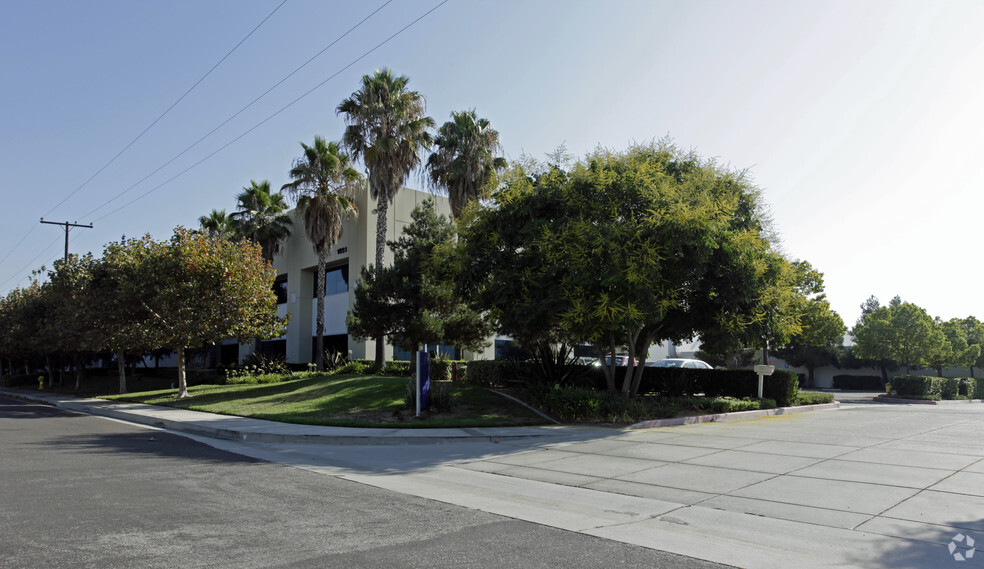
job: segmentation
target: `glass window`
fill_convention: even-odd
[[[288,290],[287,280],[284,276],[284,278],[278,278],[273,285],[273,289],[276,295],[278,305],[279,304],[286,304],[288,301]]]
[[[349,269],[347,265],[339,267],[326,270],[325,287],[325,294],[330,295],[348,292]],[[316,275],[312,275],[317,283]],[[317,290],[316,285],[313,290]]]

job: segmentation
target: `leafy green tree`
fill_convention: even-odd
[[[490,207],[482,208],[464,222],[463,245],[469,252],[463,274],[470,275],[475,296],[497,320],[501,331],[527,343],[538,339],[590,341],[603,359],[624,347],[638,363],[627,366],[621,386],[617,388],[614,356],[604,368],[609,389],[630,396],[637,392],[646,355],[653,341],[689,339],[698,331],[724,320],[743,327],[740,316],[752,306],[759,262],[770,246],[762,236],[754,189],[739,175],[664,142],[635,146],[622,153],[598,151],[567,169],[556,166],[532,174],[521,164],[504,175]]]
[[[342,235],[344,217],[349,214],[357,214],[357,206],[347,195],[350,191],[350,186],[360,180],[360,175],[351,166],[351,158],[342,151],[337,142],[326,142],[323,137],[316,136],[313,147],[302,143],[303,156],[295,160],[289,174],[292,181],[281,188],[294,198],[303,221],[306,235],[312,243],[318,258],[316,278],[317,311],[316,326],[316,363],[319,370],[323,370],[325,281],[326,264],[332,248]]]
[[[251,185],[244,188],[237,196],[238,209],[229,216],[233,221],[235,230],[239,235],[261,245],[263,258],[270,262],[281,249],[283,243],[291,234],[291,220],[287,212],[289,208],[283,196],[277,193],[272,193],[269,181],[258,182],[251,180]]]
[[[499,133],[491,127],[487,119],[478,117],[473,109],[468,111],[453,112],[450,120],[440,127],[434,140],[435,152],[430,155],[427,162],[428,177],[432,187],[448,192],[452,214],[456,218],[460,217],[465,206],[471,201],[476,201],[487,195],[487,185],[494,178],[495,174],[506,167],[506,159],[495,155],[500,150]]]
[[[120,393],[127,393],[126,361],[127,355],[158,347],[151,332],[153,325],[150,309],[147,304],[146,282],[150,276],[144,272],[150,268],[147,260],[157,247],[148,234],[138,239],[124,239],[106,244],[101,260],[93,268],[91,307],[99,316],[95,322],[92,331],[94,342],[115,354],[117,362]]]
[[[25,373],[30,373],[31,362],[40,362],[46,366],[46,345],[44,336],[46,312],[47,308],[42,288],[38,280],[32,279],[31,283],[23,288],[15,288],[6,295],[0,309],[0,343],[0,348],[7,357],[19,359],[23,362]]]
[[[276,275],[262,255],[259,248],[247,242],[218,241],[194,234],[179,227],[169,242],[159,243],[148,241],[147,253],[138,265],[144,277],[137,276],[139,301],[147,316],[144,326],[153,346],[172,347],[177,354],[179,397],[188,397],[188,386],[185,371],[185,348],[209,345],[233,337],[241,343],[253,338],[273,338],[284,332],[284,320],[277,317],[277,300],[272,288]]]
[[[924,309],[895,297],[889,306],[877,308],[869,314],[854,329],[855,344],[854,351],[858,357],[883,360],[888,359],[895,361],[905,369],[907,375],[912,368],[928,364],[941,349],[946,339],[942,331],[936,327],[933,318],[928,315]]]
[[[425,115],[425,100],[419,92],[406,89],[410,79],[406,76],[394,76],[388,68],[362,77],[362,87],[340,103],[336,112],[344,114],[347,126],[342,140],[357,159],[361,159],[367,169],[370,195],[377,203],[377,225],[375,271],[380,272],[383,267],[386,239],[387,215],[388,208],[410,173],[421,164],[420,152],[430,147],[432,139],[429,131],[436,125],[433,119]],[[375,364],[381,367],[384,362],[383,339],[376,337]]]
[[[942,333],[944,340],[930,358],[930,363],[941,377],[944,368],[957,367],[972,367],[980,356],[980,345],[968,343],[968,330],[962,319],[954,318],[945,322],[938,318],[934,321],[938,331]]]
[[[387,243],[395,255],[393,265],[377,272],[364,268],[355,292],[356,302],[346,321],[350,332],[360,340],[377,334],[388,336],[393,343],[410,352],[417,350],[421,345],[449,343],[464,349],[475,350],[484,346],[492,330],[480,313],[459,300],[456,289],[456,267],[452,259],[455,236],[454,226],[447,218],[436,213],[433,200],[427,199],[412,211],[412,222],[405,227],[399,240]]]
[[[971,355],[976,345],[977,357],[967,364],[969,368],[970,376],[974,378],[974,367],[984,367],[984,324],[976,318],[972,316],[960,320],[960,325],[963,329],[963,333],[966,339]]]
[[[831,307],[823,293],[822,281],[816,281],[817,285],[809,287],[818,295],[813,297],[803,295],[799,296],[795,310],[799,317],[800,332],[792,335],[785,347],[779,350],[779,355],[792,365],[806,367],[808,371],[807,386],[813,386],[815,382],[815,368],[825,365],[836,364],[841,353],[846,326],[841,318]],[[820,273],[813,271],[818,279],[823,277]]]
[[[93,309],[97,306],[97,301],[94,297],[94,288],[93,281],[98,260],[94,259],[90,253],[84,256],[72,255],[66,260],[56,260],[46,282],[43,286],[49,301],[48,335],[53,347],[71,360],[76,373],[75,390],[79,389],[81,385],[83,366],[83,353],[97,351],[102,348],[99,335],[94,332],[101,315]]]

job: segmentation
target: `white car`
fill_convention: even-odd
[[[701,360],[694,359],[674,358],[669,358],[661,360],[647,363],[647,367],[667,367],[691,369],[713,369],[713,366]]]

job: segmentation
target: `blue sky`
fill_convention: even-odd
[[[38,219],[96,224],[72,231],[71,252],[100,251],[107,241],[148,232],[162,240],[177,224],[192,227],[213,208],[233,210],[235,194],[253,178],[281,186],[300,145],[318,135],[338,140],[344,126],[334,107],[357,88],[361,76],[384,66],[411,77],[410,86],[426,96],[428,113],[441,125],[452,111],[474,108],[500,131],[506,157],[543,156],[563,144],[577,156],[601,146],[620,151],[631,143],[669,135],[678,144],[748,172],[769,202],[788,257],[807,260],[825,274],[828,297],[849,326],[857,319],[860,303],[873,293],[885,303],[896,293],[943,318],[984,315],[984,301],[980,295],[983,192],[984,60],[984,3],[972,1],[690,1],[408,0],[353,2],[290,0],[274,12],[282,0],[23,2],[0,0],[0,168],[5,178],[5,209],[0,231],[0,293],[25,284],[31,271],[62,255],[63,231]],[[97,175],[85,183],[186,92],[268,15],[269,19],[137,141]],[[378,12],[303,68],[189,150],[193,145],[381,6]]]

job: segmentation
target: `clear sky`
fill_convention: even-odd
[[[680,145],[750,173],[769,203],[789,258],[807,260],[824,273],[829,299],[849,326],[857,319],[861,302],[874,294],[885,304],[896,294],[945,319],[973,315],[983,319],[981,244],[984,237],[984,72],[984,1],[507,0],[368,0],[364,1],[282,0],[30,1],[0,0],[0,167],[5,183],[0,239],[0,293],[25,284],[31,271],[62,255],[63,231],[38,219],[94,223],[94,228],[71,231],[71,252],[100,251],[108,241],[147,233],[164,240],[176,225],[192,226],[213,208],[234,210],[234,195],[253,178],[281,187],[302,140],[340,139],[344,125],[334,108],[358,88],[360,77],[384,66],[411,78],[410,87],[426,96],[428,113],[441,125],[452,111],[474,108],[500,131],[506,157],[543,156],[563,144],[577,156],[601,146],[616,150],[668,134]],[[189,93],[189,89],[268,16],[266,21]],[[113,158],[187,92],[186,96],[117,158]],[[263,94],[336,40],[328,49],[267,94]]]

